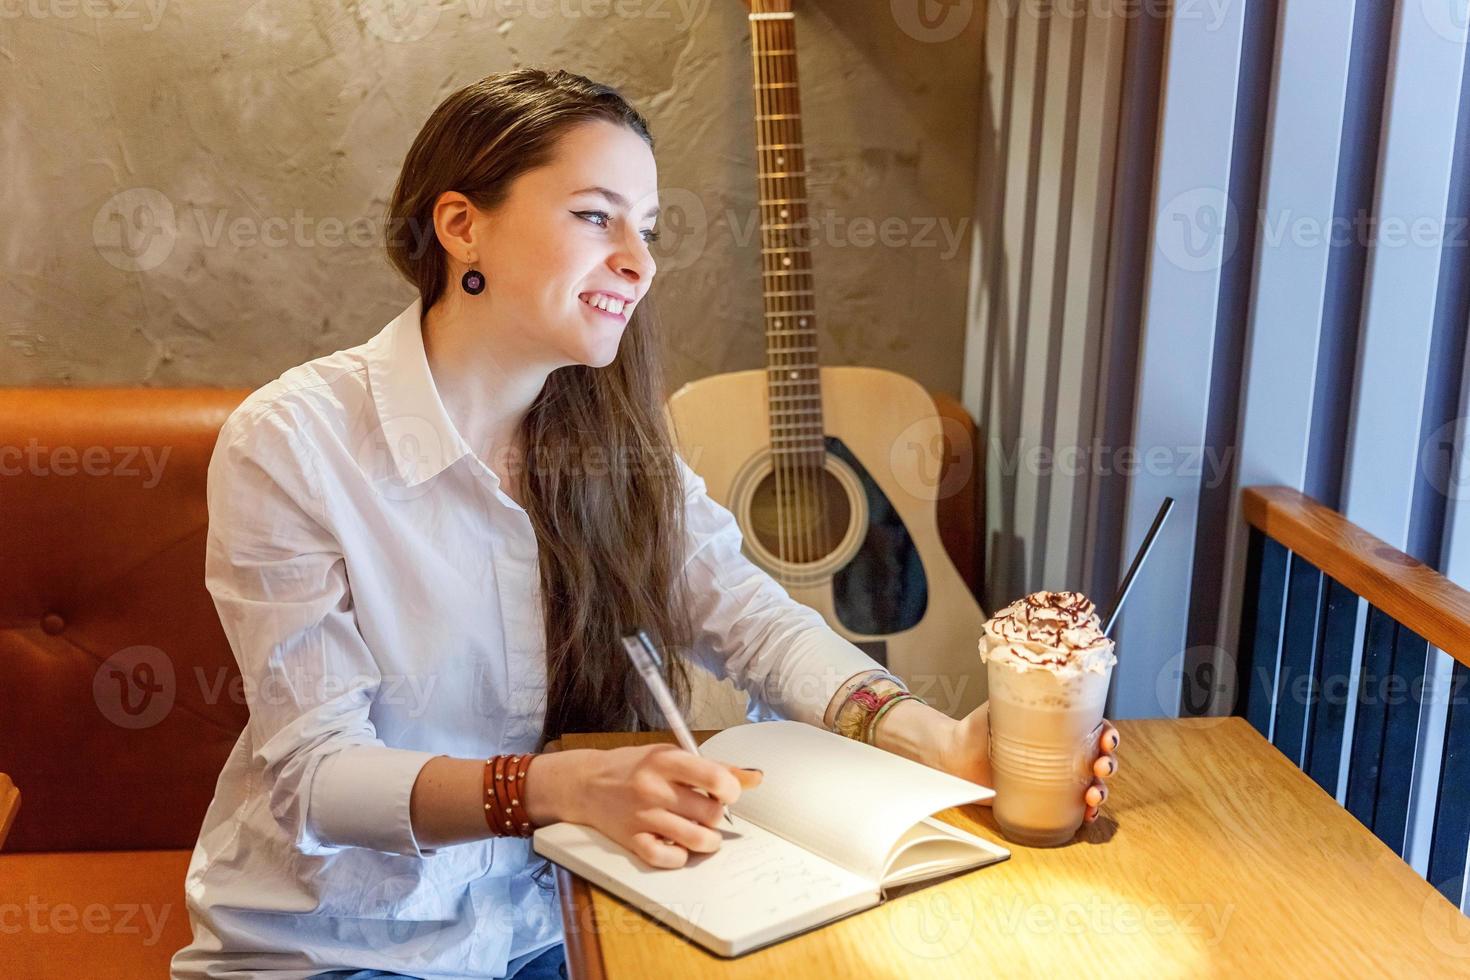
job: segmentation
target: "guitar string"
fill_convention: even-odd
[[[787,411],[797,419],[795,435],[784,436],[783,442],[796,444],[780,448],[777,454],[787,472],[787,493],[794,498],[791,507],[793,564],[805,564],[814,558],[813,493],[816,478],[811,459],[813,454],[807,442],[814,412],[807,406],[810,400],[808,370],[790,348],[805,347],[805,331],[781,334],[775,345],[775,359],[787,374],[781,387],[792,392],[785,404],[798,406]],[[758,102],[765,115],[787,116],[796,114],[789,84],[795,82],[792,54],[766,55],[765,84],[773,86],[758,88]],[[793,40],[791,20],[757,22],[757,30],[766,42],[765,51],[793,51],[794,43],[783,44],[783,34]],[[766,134],[777,134],[762,145],[782,144],[784,149],[793,142],[784,134],[790,125],[786,119],[767,119]],[[777,295],[776,312],[783,314],[776,323],[786,324],[799,316],[793,296]],[[789,192],[791,176],[768,177],[766,181],[782,188],[774,197],[787,203],[788,216],[796,202]],[[791,245],[790,228],[772,239]],[[767,170],[765,154],[775,151],[762,149],[761,170]],[[769,173],[788,174],[788,167],[784,164]],[[780,271],[780,266],[767,270],[763,261],[763,271]],[[800,222],[786,221],[772,223],[793,224]],[[784,338],[795,338],[795,343]]]
[[[806,563],[820,559],[826,526],[826,496],[822,491],[822,476],[825,469],[825,450],[820,393],[820,370],[815,351],[818,343],[814,312],[807,314],[813,327],[796,338],[805,353],[794,360],[808,362],[802,369],[802,393],[812,405],[804,409],[797,457],[803,475],[804,499],[800,511],[806,536]],[[800,120],[799,69],[796,52],[794,19],[771,22],[774,29],[783,33],[782,48],[792,53],[782,56],[787,70],[780,79],[785,85],[777,90],[782,112]],[[786,186],[799,179],[801,183],[803,220],[808,217],[805,176],[806,164],[804,140],[786,139],[778,141],[790,144],[800,143],[799,158],[778,170],[803,176],[779,178]],[[801,255],[806,264],[799,270],[807,295],[787,297],[798,309],[814,305],[815,297],[812,291],[811,241],[804,238]],[[794,124],[787,120],[785,124],[789,130]],[[790,230],[786,229],[788,240],[792,237]]]
[[[761,21],[751,21],[755,81],[756,131],[758,147],[758,208],[763,222],[765,213],[764,180],[759,179],[763,169],[759,155],[762,147],[774,141],[767,138],[767,123],[764,105],[765,81],[764,62],[770,57],[764,54]],[[789,559],[791,543],[788,534],[784,501],[788,480],[780,448],[773,445],[773,470],[776,487],[777,551],[779,560],[775,570],[778,580],[786,585],[785,564]],[[768,419],[777,419],[777,387],[771,383],[772,377],[773,355],[768,353],[766,378]],[[762,266],[763,306],[767,298],[764,293],[764,283],[766,268],[766,250],[762,248]],[[773,339],[767,330],[766,337],[769,344]],[[768,318],[763,317],[763,325]]]

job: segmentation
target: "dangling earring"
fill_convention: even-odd
[[[485,286],[485,278],[480,272],[474,269],[470,269],[464,273],[462,280],[462,287],[466,293],[473,295],[477,295],[481,293]]]

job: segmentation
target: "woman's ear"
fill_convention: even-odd
[[[456,191],[445,191],[440,194],[435,203],[432,214],[437,239],[446,252],[456,261],[463,263],[467,254],[473,254],[480,243],[476,241],[475,218],[479,211],[464,194]]]

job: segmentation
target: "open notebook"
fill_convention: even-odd
[[[735,956],[882,903],[887,888],[994,863],[1009,856],[1010,850],[931,818],[939,810],[992,797],[993,790],[798,721],[773,721],[734,726],[706,740],[699,750],[707,758],[764,771],[762,784],[744,791],[731,810],[734,828],[721,821],[722,847],[712,854],[692,854],[680,869],[654,869],[591,827],[561,822],[535,830],[533,850],[630,903],[718,955]]]

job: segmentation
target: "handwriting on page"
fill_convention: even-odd
[[[850,889],[850,884],[824,868],[824,864],[777,837],[762,835],[744,835],[727,841],[721,848],[721,869],[727,899],[747,903],[747,910],[753,914],[779,916],[803,905],[815,904]]]

